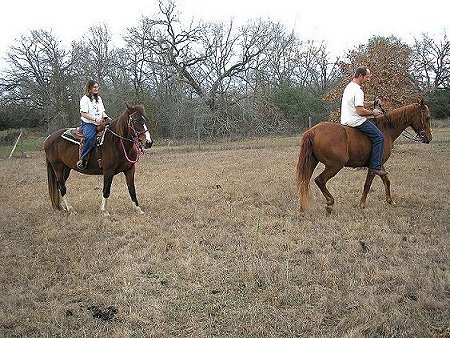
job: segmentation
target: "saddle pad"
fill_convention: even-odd
[[[81,138],[77,136],[73,135],[75,134],[73,133],[77,131],[77,128],[70,128],[63,132],[61,136],[62,138],[74,143],[79,144],[80,144],[81,140]]]
[[[82,135],[78,128],[69,128],[61,134],[61,137],[73,143],[80,145],[80,144],[82,140]],[[102,145],[104,140],[104,136],[106,128],[102,131],[103,132],[97,133],[96,140],[96,145],[98,146]]]

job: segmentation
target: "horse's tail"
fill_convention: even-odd
[[[301,212],[302,211],[306,210],[309,201],[310,187],[310,180],[312,176],[314,170],[318,162],[314,155],[312,151],[314,133],[310,129],[303,134],[299,156],[297,166],[296,175],[298,198]]]
[[[52,205],[54,209],[60,209],[60,194],[58,188],[57,182],[56,175],[52,166],[50,162],[46,158],[47,168],[48,188],[51,201]]]

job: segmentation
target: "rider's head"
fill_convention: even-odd
[[[361,85],[370,80],[370,75],[371,75],[370,71],[368,67],[361,66],[357,68],[355,72],[354,81]]]
[[[92,101],[93,97],[96,101],[98,101],[99,85],[97,81],[91,79],[91,80],[88,81],[85,88],[85,95],[89,97]]]

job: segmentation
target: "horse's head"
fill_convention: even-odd
[[[411,121],[411,126],[418,136],[420,140],[424,143],[429,143],[432,139],[432,133],[430,123],[430,112],[428,106],[425,104],[423,98],[415,104],[416,113],[412,116]]]
[[[149,130],[146,123],[148,118],[145,115],[145,110],[143,105],[130,106],[126,103],[127,108],[126,113],[128,117],[128,127],[130,135],[134,138],[137,138],[145,148],[149,148],[153,145],[153,141]]]

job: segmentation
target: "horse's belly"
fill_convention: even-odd
[[[349,159],[345,166],[350,167],[363,167],[368,165],[370,160],[371,144],[370,140],[364,137],[360,137],[356,136],[349,143],[348,147]]]

